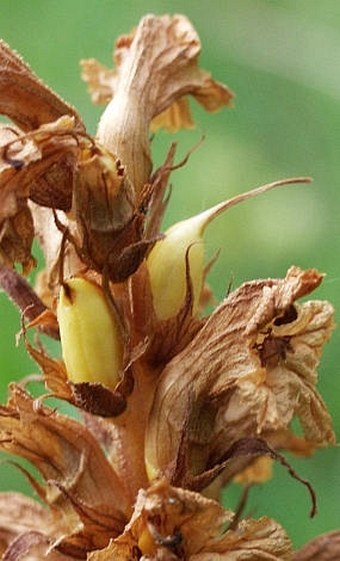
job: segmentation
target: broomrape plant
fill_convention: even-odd
[[[271,518],[253,519],[223,508],[218,501],[220,489],[236,478],[246,486],[270,478],[270,463],[277,460],[304,486],[311,496],[311,516],[317,511],[313,487],[293,470],[281,453],[287,451],[307,457],[319,447],[335,443],[330,415],[317,389],[317,368],[324,343],[329,340],[333,327],[333,308],[327,301],[298,301],[318,287],[324,276],[317,271],[291,267],[284,278],[249,281],[230,293],[208,317],[201,314],[209,296],[204,257],[204,230],[215,217],[237,203],[287,183],[308,182],[310,178],[293,178],[271,183],[230,199],[161,233],[161,224],[168,200],[168,185],[171,172],[185,163],[175,163],[175,145],[171,145],[164,164],[153,170],[149,132],[161,126],[171,131],[193,125],[187,98],[192,95],[208,112],[229,106],[234,94],[198,66],[200,41],[190,22],[182,15],[157,17],[150,15],[143,18],[132,34],[119,37],[114,54],[115,69],[108,69],[95,60],[82,61],[82,74],[95,103],[107,103],[94,138],[88,134],[79,113],[44,85],[9,46],[0,42],[0,112],[13,122],[0,128],[0,283],[22,312],[22,335],[28,352],[39,365],[46,392],[37,399],[28,392],[28,381],[10,385],[8,404],[0,406],[0,449],[29,461],[41,475],[41,481],[21,467],[41,501],[37,502],[17,493],[0,494],[0,547],[3,560],[32,559],[110,561],[146,560],[231,561],[336,559],[339,552],[340,532],[323,535],[295,553],[283,528]],[[44,253],[44,267],[33,289],[23,277],[37,264],[30,251],[35,237]],[[32,330],[60,340],[61,359],[50,357],[38,338],[33,345],[28,336]],[[76,420],[47,406],[44,399],[51,396],[70,403],[80,410]],[[299,419],[304,434],[295,434],[293,419]]]

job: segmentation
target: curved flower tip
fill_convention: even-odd
[[[213,80],[210,74],[198,67],[198,58],[201,48],[198,36],[193,26],[185,16],[180,15],[159,17],[152,15],[143,17],[133,34],[118,39],[114,55],[116,70],[109,70],[93,59],[82,62],[82,77],[87,82],[93,101],[102,103],[111,100],[100,121],[97,134],[98,141],[119,157],[127,168],[129,176],[138,192],[148,180],[151,171],[150,150],[148,135],[151,122],[154,118],[153,127],[164,126],[168,129],[175,130],[184,126],[192,127],[193,123],[185,96],[192,95],[207,111],[215,111],[230,104],[233,94],[227,87]]]
[[[155,313],[160,320],[165,320],[175,316],[181,309],[188,294],[188,280],[190,280],[192,296],[192,310],[193,316],[198,312],[205,273],[204,268],[204,248],[203,235],[207,226],[218,216],[232,207],[251,198],[281,186],[296,183],[310,183],[310,177],[296,177],[282,180],[266,184],[222,202],[190,218],[177,223],[172,226],[164,233],[164,237],[156,243],[149,253],[147,260],[147,265]]]

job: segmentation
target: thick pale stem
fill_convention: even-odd
[[[114,419],[114,423],[111,427],[111,432],[115,442],[114,453],[111,457],[110,460],[115,470],[119,475],[132,504],[134,501],[139,489],[147,487],[148,481],[144,459],[145,441],[145,433],[154,394],[156,388],[155,377],[143,366],[135,364],[134,366],[135,388],[129,399],[128,407],[122,415]]]

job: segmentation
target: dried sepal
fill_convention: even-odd
[[[113,282],[122,282],[137,269],[144,257],[145,253],[151,242],[144,239],[143,228],[146,214],[139,209],[144,205],[143,194],[137,200],[133,189],[120,160],[98,145],[94,144],[82,151],[79,163],[79,170],[75,183],[73,197],[73,213],[77,226],[80,251],[84,262],[99,272],[105,272]]]
[[[152,119],[189,94],[196,98],[208,111],[214,111],[230,103],[233,94],[224,86],[212,80],[210,74],[198,68],[197,61],[201,48],[199,39],[196,32],[189,21],[182,15],[156,17],[151,15],[143,17],[133,34],[121,37],[117,42],[115,54],[116,71],[108,70],[93,60],[83,63],[83,78],[87,81],[94,101],[106,101],[111,93],[112,98],[100,121],[97,136],[100,142],[121,159],[134,186],[136,192],[140,192],[144,184],[148,182],[151,171],[151,164],[149,140],[149,129]],[[188,112],[185,111],[184,123],[188,122]]]
[[[134,192],[126,175],[126,171],[119,159],[103,147],[93,144],[82,151],[78,162],[79,170],[73,196],[73,211],[80,226],[84,224],[88,230],[88,236],[93,231],[109,233],[121,230],[132,218],[136,204]]]
[[[64,212],[41,206],[29,200],[29,205],[34,221],[35,235],[44,256],[44,268],[39,271],[35,278],[34,289],[40,298],[49,309],[54,310],[60,287],[61,268],[64,278],[68,278],[80,271],[85,267],[78,251],[78,246],[71,243],[66,243],[66,234],[72,226]]]
[[[57,413],[35,401],[19,387],[12,385],[11,394],[7,405],[0,408],[0,445],[1,449],[29,460],[40,472],[46,482],[53,481],[53,485],[46,487],[45,500],[52,510],[56,509],[66,513],[74,511],[74,504],[80,502],[84,509],[88,508],[99,511],[105,507],[105,512],[111,513],[113,524],[117,524],[117,534],[124,524],[124,513],[128,512],[129,507],[118,478],[95,439],[83,425]],[[75,530],[80,520],[73,516],[69,521],[69,533]],[[105,480],[105,486],[100,484]]]
[[[28,353],[31,357],[39,366],[43,375],[43,379],[46,387],[51,393],[52,396],[68,401],[72,404],[73,398],[72,386],[68,379],[66,369],[63,361],[51,357],[45,352],[43,348],[35,348],[29,341],[24,330],[24,335],[25,345]]]
[[[29,327],[36,327],[41,331],[49,335],[55,339],[59,339],[59,331],[56,318],[52,311],[48,310],[42,301],[35,292],[27,281],[18,273],[13,269],[0,264],[0,288],[5,291],[14,304],[19,308],[22,314],[22,318],[29,321]]]
[[[224,509],[216,502],[205,498],[198,494],[170,486],[166,481],[159,481],[146,490],[140,490],[133,515],[123,534],[102,551],[91,554],[90,561],[107,561],[112,558],[127,561],[136,556],[142,556],[149,559],[163,559],[168,561],[180,558],[196,561],[205,561],[213,559],[243,561],[250,559],[263,560],[288,560],[291,556],[291,544],[285,533],[277,523],[267,518],[243,521],[239,525],[236,531],[224,529],[230,524],[234,513]]]
[[[153,300],[150,284],[148,270],[145,261],[129,280],[129,291],[123,308],[124,314],[128,321],[132,346],[138,348],[144,341],[143,358],[146,368],[156,369],[157,372],[175,355],[181,351],[191,340],[202,325],[202,321],[192,315],[192,298],[189,275],[187,279],[188,286],[185,300],[175,316],[166,320],[160,320],[154,311]]]
[[[188,439],[189,467],[194,472],[203,471],[208,461],[211,466],[222,456],[226,446],[243,436],[260,435],[287,428],[294,415],[298,416],[305,429],[306,437],[315,445],[334,442],[331,420],[324,404],[316,389],[316,371],[322,346],[329,339],[333,326],[333,308],[326,302],[304,303],[295,309],[294,304],[296,299],[309,293],[320,284],[323,276],[314,270],[304,271],[294,267],[289,270],[285,279],[255,281],[245,284],[231,294],[212,314],[203,327],[185,349],[170,361],[163,371],[156,392],[146,436],[146,461],[150,474],[167,473],[176,458],[185,432]],[[299,318],[309,318],[301,322]]]

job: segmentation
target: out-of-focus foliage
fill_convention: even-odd
[[[296,174],[314,176],[313,185],[288,186],[231,210],[210,227],[207,238],[211,256],[220,247],[221,254],[209,277],[217,298],[221,298],[231,280],[235,287],[245,280],[267,277],[282,277],[291,264],[317,268],[328,275],[316,297],[328,299],[340,310],[340,208],[338,153],[340,130],[340,74],[338,70],[340,51],[340,3],[336,0],[241,0],[171,0],[126,0],[120,3],[113,0],[34,0],[0,0],[0,36],[21,54],[39,76],[79,110],[90,132],[94,132],[101,109],[92,105],[80,78],[78,61],[82,58],[94,57],[109,65],[113,42],[119,34],[129,31],[145,13],[183,12],[192,20],[200,35],[203,44],[202,65],[236,92],[235,108],[213,116],[195,106],[196,130],[178,134],[173,138],[165,133],[157,133],[153,142],[155,159],[160,164],[171,140],[179,140],[178,158],[183,157],[205,132],[205,141],[192,155],[188,164],[173,175],[173,194],[165,226],[257,185]],[[313,482],[319,498],[319,513],[313,521],[308,520],[308,506],[304,491],[277,468],[274,480],[253,490],[248,507],[254,515],[266,514],[277,518],[285,527],[297,546],[321,532],[337,527],[340,519],[340,506],[337,498],[340,485],[340,451],[335,448],[319,452],[312,460],[292,460],[301,475]],[[35,372],[38,368],[28,359],[22,344],[15,349],[15,334],[20,328],[19,315],[4,295],[0,295],[0,399],[5,400],[7,382]],[[339,331],[336,331],[323,357],[319,387],[333,416],[335,429],[339,436],[340,421],[338,365],[340,361]],[[1,485],[3,489],[27,489],[20,474],[11,467],[1,466]],[[224,497],[226,506],[234,507],[240,488],[236,487]]]

